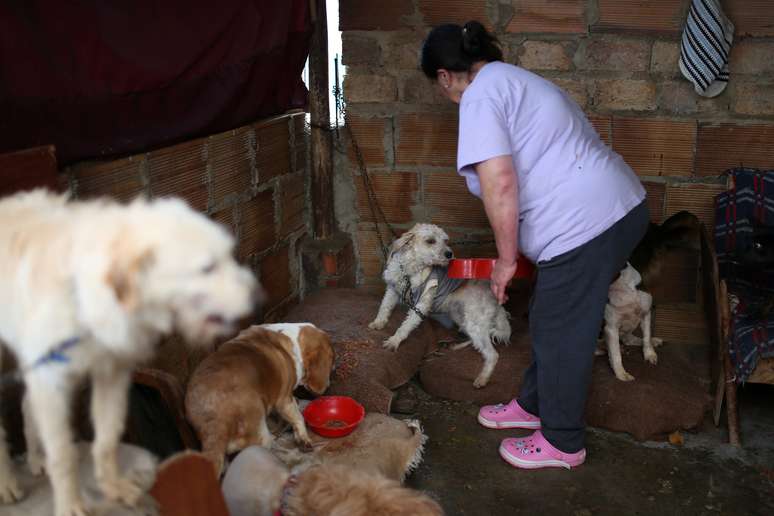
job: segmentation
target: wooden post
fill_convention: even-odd
[[[311,181],[312,205],[315,239],[327,239],[333,234],[334,228],[332,146],[331,135],[329,130],[330,122],[328,75],[327,20],[325,0],[310,0],[310,6],[314,28],[311,43],[309,61],[309,76],[310,84],[309,101],[311,124],[311,160],[312,168]]]

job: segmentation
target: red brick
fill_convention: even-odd
[[[668,112],[675,115],[692,115],[698,111],[698,100],[702,98],[697,95],[692,84],[684,80],[679,81],[663,81],[658,84],[658,105],[660,110]]]
[[[586,0],[513,0],[511,3],[514,9],[514,13],[505,30],[511,33],[517,32],[528,33],[559,33],[582,34],[588,32],[585,17]]]
[[[711,184],[685,183],[681,184],[668,185],[666,191],[665,218],[670,216],[680,211],[685,210],[692,213],[698,217],[700,221],[708,227],[714,227],[714,199],[716,195],[726,190],[725,184]]]
[[[409,223],[413,218],[411,208],[417,201],[418,189],[418,178],[416,173],[410,172],[392,172],[388,174],[369,174],[370,182],[378,204],[387,219],[390,223]],[[365,186],[364,176],[356,174],[353,178],[356,187],[358,208],[361,221],[374,222],[374,217]],[[381,215],[377,213],[377,216],[382,223]]]
[[[697,157],[695,171],[695,175],[706,176],[715,176],[723,173],[728,169],[740,166],[772,169],[774,162],[774,125],[748,125],[722,124],[720,125],[700,125],[698,129]]]
[[[396,156],[395,161],[397,165],[415,165],[454,166],[456,162],[456,155],[458,122],[456,113],[429,113],[425,114],[403,114],[398,117],[398,125],[396,135]]]
[[[447,105],[448,99],[441,95],[440,90],[436,83],[428,79],[422,72],[415,71],[411,72],[407,71],[402,73],[398,84],[399,96],[400,101],[405,103],[416,104]]]
[[[609,146],[612,145],[612,117],[603,115],[589,114],[587,116],[590,122],[600,136],[603,142]]]
[[[666,185],[662,183],[643,181],[642,184],[647,193],[646,199],[649,211],[650,220],[655,223],[661,223],[664,218],[664,212]]]
[[[252,254],[259,253],[273,246],[277,240],[273,194],[271,189],[258,194],[253,198],[241,204],[239,255],[240,258],[245,258]]]
[[[211,169],[213,203],[219,205],[229,196],[249,190],[253,182],[253,175],[255,140],[255,131],[249,126],[218,134],[209,137],[206,144],[207,162]]]
[[[445,173],[426,173],[423,178],[424,204],[430,215],[431,222],[445,228],[459,227],[470,228],[489,228],[489,223],[482,202],[468,191],[464,179],[455,172]]]
[[[144,187],[142,179],[142,169],[146,164],[146,155],[138,155],[122,159],[102,162],[86,162],[72,167],[72,174],[77,183],[77,194],[79,198],[89,198],[103,196],[109,196],[119,200],[126,201],[134,198],[144,191]]]
[[[461,25],[471,20],[477,20],[486,26],[488,30],[492,30],[493,28],[486,13],[486,0],[457,0],[453,2],[446,0],[418,0],[419,13],[423,16],[425,24],[432,27],[446,23],[453,23]]]
[[[680,34],[686,11],[688,2],[683,0],[650,0],[646,2],[639,0],[598,0],[598,7],[599,17],[597,23],[591,27],[592,31],[615,31],[629,34],[639,32],[670,34],[674,35]]]
[[[724,0],[723,3],[724,12],[729,19],[733,21],[735,27],[734,36],[735,41],[739,38],[746,36],[769,37],[774,35],[774,10],[772,6],[771,0]]]
[[[381,241],[377,235],[373,225],[369,223],[361,223],[358,227],[357,237],[358,245],[358,258],[360,266],[364,276],[370,278],[380,278],[384,264],[384,256],[381,247],[382,245],[389,246],[393,239],[389,232],[384,225],[380,225]]]
[[[404,17],[412,15],[414,11],[413,0],[393,0],[386,2],[378,2],[358,0],[339,0],[339,27],[341,31],[354,30],[395,30],[405,26]]]
[[[289,261],[289,246],[283,246],[276,251],[262,258],[260,265],[260,281],[267,295],[267,300],[263,308],[264,312],[269,312],[276,307],[296,290],[291,284],[293,280],[291,273]]]
[[[206,139],[197,139],[187,142],[150,152],[148,156],[148,170],[151,194],[155,197],[176,196],[183,197],[195,210],[206,211],[208,207],[207,167],[204,158],[204,151],[206,144]]]
[[[690,176],[693,170],[694,150],[696,138],[696,123],[692,121],[676,121],[664,119],[650,119],[613,117],[613,147],[640,176]]]
[[[281,184],[280,207],[281,216],[280,225],[280,233],[283,237],[303,227],[304,226],[305,202],[305,184],[303,174],[285,177]]]
[[[236,227],[234,214],[235,208],[233,207],[228,207],[212,214],[211,218],[226,228],[232,235],[236,236]]]
[[[0,153],[0,176],[2,180],[0,184],[0,197],[22,191],[37,188],[46,188],[65,192],[67,182],[65,174],[59,174],[57,169],[56,150],[53,145],[46,145],[12,152]]]
[[[256,147],[255,159],[259,183],[265,182],[272,178],[291,172],[290,147],[290,131],[287,115],[254,124],[255,131]]]
[[[390,120],[382,118],[367,118],[351,114],[348,116],[347,123],[361,153],[363,159],[366,166],[385,166],[385,125]],[[353,164],[357,165],[354,150],[350,147],[349,152],[350,159]]]

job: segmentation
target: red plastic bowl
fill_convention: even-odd
[[[490,279],[492,270],[496,260],[487,258],[471,258],[467,259],[453,259],[449,261],[447,276],[451,278],[470,279]],[[520,256],[517,260],[517,269],[513,278],[530,278],[534,271],[534,265],[524,257]]]
[[[341,437],[350,434],[359,424],[365,416],[365,408],[352,398],[345,396],[321,396],[307,405],[303,412],[304,419],[310,428],[316,433],[324,437]]]

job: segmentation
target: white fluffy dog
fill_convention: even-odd
[[[620,275],[611,285],[609,289],[608,300],[604,313],[604,338],[610,363],[616,377],[623,381],[631,381],[635,378],[623,368],[620,346],[621,340],[627,345],[643,347],[644,359],[655,366],[657,362],[657,355],[654,348],[662,343],[661,339],[651,337],[651,319],[652,297],[649,293],[640,290],[636,287],[641,283],[641,274],[628,263]],[[639,326],[642,330],[642,339],[632,334]]]
[[[71,394],[79,378],[90,378],[92,387],[91,414],[96,435],[92,447],[97,483],[106,497],[132,506],[141,494],[136,478],[119,474],[116,455],[126,416],[128,391],[133,367],[152,356],[160,336],[176,330],[191,342],[210,343],[215,337],[230,332],[236,320],[249,314],[256,297],[257,283],[248,270],[239,266],[232,257],[233,238],[222,228],[178,199],[137,200],[125,206],[111,201],[68,202],[66,198],[39,190],[0,199],[0,332],[0,337],[16,356],[26,385],[25,420],[31,468],[40,473],[43,459],[36,444],[38,436],[45,452],[45,468],[52,483],[56,516],[80,516],[89,513],[83,503],[78,482],[76,450],[69,422]],[[0,500],[9,503],[23,496],[11,471],[4,435],[0,435]]]
[[[470,339],[474,347],[484,357],[484,365],[473,384],[479,389],[487,384],[499,357],[492,342],[509,342],[511,331],[508,315],[504,308],[498,304],[487,281],[450,280],[446,275],[446,267],[453,254],[448,244],[448,236],[440,227],[430,224],[417,224],[392,244],[390,255],[383,274],[387,287],[375,320],[368,325],[372,329],[382,329],[386,324],[392,311],[400,301],[410,307],[406,318],[393,336],[384,341],[384,347],[395,350],[422,321],[426,317],[431,315],[442,320],[443,316],[450,318]]]

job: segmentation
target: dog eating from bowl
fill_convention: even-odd
[[[97,484],[106,499],[134,506],[141,494],[139,479],[120,473],[117,461],[118,445],[124,429],[132,370],[136,365],[151,358],[161,337],[177,330],[190,343],[206,345],[231,332],[238,320],[250,314],[260,292],[252,274],[233,259],[234,238],[223,228],[177,199],[136,200],[126,205],[107,200],[70,202],[67,197],[39,190],[0,199],[0,299],[4,308],[0,313],[0,339],[15,355],[27,389],[23,403],[29,465],[33,473],[41,473],[44,465],[52,485],[56,516],[83,516],[89,512],[81,496],[73,431],[70,427],[70,397],[81,379],[88,378],[92,387],[91,412],[95,435],[92,450]],[[20,500],[22,493],[12,471],[4,436],[0,428],[0,503]]]
[[[386,288],[377,316],[369,325],[370,329],[379,330],[385,327],[392,312],[400,302],[409,306],[407,316],[394,334],[384,341],[384,347],[396,351],[400,345],[429,315],[448,326],[451,321],[467,336],[475,349],[482,355],[484,362],[481,370],[473,384],[477,389],[486,386],[497,363],[499,356],[493,343],[508,343],[511,333],[508,313],[498,303],[492,292],[488,281],[460,280],[447,278],[446,269],[453,253],[448,244],[448,235],[437,225],[419,223],[392,243],[383,276]]]

